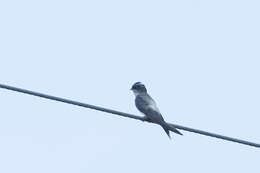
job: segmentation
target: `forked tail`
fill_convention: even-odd
[[[168,129],[169,128],[167,128],[163,126],[162,126],[167,135],[168,135],[169,139],[171,139],[170,133]]]
[[[168,125],[167,123],[163,123],[165,124],[161,125],[166,133],[171,140],[171,137],[169,131],[171,131],[177,134],[182,135],[183,135],[181,132],[176,129],[173,125]]]

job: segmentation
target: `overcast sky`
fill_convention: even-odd
[[[260,98],[259,83],[260,65],[260,46],[259,1],[224,0],[212,1],[200,0],[134,1],[101,1],[60,0],[29,1],[29,0],[0,1],[0,83],[28,89],[134,114],[140,115],[134,105],[134,97],[129,89],[134,82],[140,81],[146,84],[149,93],[156,101],[164,117],[167,121],[186,126],[260,143]],[[146,172],[180,172],[218,173],[222,172],[251,173],[259,172],[260,149],[182,131],[184,136],[173,135],[173,139],[169,140],[162,129],[158,126],[70,105],[0,89],[0,172],[7,173],[64,173],[111,172],[121,173]]]

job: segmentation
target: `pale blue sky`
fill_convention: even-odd
[[[130,113],[139,114],[134,105],[134,97],[129,89],[134,82],[141,81],[146,84],[149,92],[155,99],[166,120],[178,124],[240,138],[260,143],[260,108],[260,84],[259,80],[260,68],[260,37],[259,30],[260,2],[251,0],[243,1],[220,0],[216,1],[197,0],[145,1],[67,1],[50,0],[40,1],[21,1],[0,1],[0,77],[0,83],[6,84],[102,106]],[[0,89],[0,172],[9,173],[46,173],[125,172],[129,173],[136,172],[182,172],[217,173],[221,172],[252,173],[259,172],[260,150],[255,148],[186,132],[181,137],[173,134],[173,140],[169,140],[162,129],[158,126],[91,110],[12,92]]]

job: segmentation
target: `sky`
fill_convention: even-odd
[[[260,84],[259,80],[260,68],[260,37],[259,10],[260,2],[255,0],[220,0],[216,1],[196,0],[162,0],[102,1],[60,0],[28,1],[9,0],[0,2],[0,83],[79,101],[142,116],[134,106],[134,96],[130,89],[134,82],[141,81],[146,85],[149,93],[156,101],[165,119],[172,123],[260,143],[260,108]],[[0,172],[11,173],[49,173],[124,172],[128,173],[137,172],[194,172],[205,173],[234,172],[239,173],[250,172],[259,172],[260,149],[183,131],[184,136],[172,135],[174,139],[170,140],[159,126],[131,119],[35,97],[0,89]]]

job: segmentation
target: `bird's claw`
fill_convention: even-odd
[[[146,122],[151,122],[151,120],[146,116],[144,116],[142,120],[143,122],[148,121]]]

